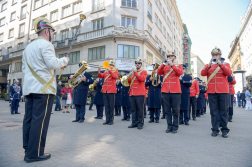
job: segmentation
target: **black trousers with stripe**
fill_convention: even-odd
[[[115,101],[115,93],[105,93],[104,92],[103,97],[105,108],[106,122],[109,123],[113,123],[114,119],[114,115]]]
[[[143,126],[144,124],[144,101],[145,97],[144,95],[141,95],[137,96],[131,96],[129,97],[131,106],[132,118],[132,125],[135,126]]]
[[[48,94],[31,94],[26,96],[25,111],[25,113],[23,123],[23,147],[27,153],[27,157],[32,158],[36,158],[44,154],[47,132],[49,124],[52,108],[54,100],[54,95]]]

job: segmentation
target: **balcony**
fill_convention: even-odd
[[[152,16],[149,12],[148,10],[147,14],[150,20],[152,21]]]
[[[2,60],[6,60],[9,59],[9,54],[2,56]]]
[[[57,47],[61,47],[65,46],[65,40],[62,40],[57,42]]]

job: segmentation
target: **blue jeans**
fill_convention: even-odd
[[[60,96],[56,96],[56,100],[55,111],[58,111],[56,110],[61,111],[61,105],[60,100]]]

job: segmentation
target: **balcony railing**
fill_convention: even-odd
[[[5,55],[2,57],[2,61],[3,60],[9,59],[9,54]]]
[[[95,12],[100,10],[105,9],[104,2],[97,5],[95,5],[92,7],[92,11]]]
[[[147,14],[150,20],[152,20],[152,16],[149,12],[148,10]]]
[[[57,47],[61,47],[65,46],[65,40],[62,40],[57,42]]]

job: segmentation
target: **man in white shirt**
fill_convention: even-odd
[[[34,22],[35,31],[39,35],[38,39],[30,43],[25,49],[23,53],[22,64],[22,70],[24,74],[24,78],[23,93],[27,100],[25,106],[25,113],[23,123],[23,147],[25,150],[25,155],[24,159],[27,163],[30,162],[46,160],[52,156],[49,154],[45,154],[44,151],[48,127],[54,99],[56,92],[56,82],[54,74],[54,69],[59,69],[67,65],[69,61],[69,57],[65,57],[60,59],[56,58],[54,47],[51,42],[53,37],[54,27],[50,24],[48,20],[44,18],[37,18]]]

